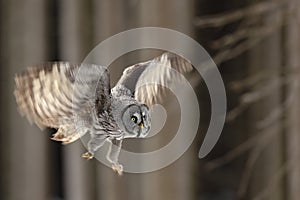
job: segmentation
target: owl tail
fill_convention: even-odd
[[[67,144],[71,143],[75,141],[87,133],[87,131],[82,130],[78,129],[73,126],[69,125],[63,125],[65,126],[61,126],[56,133],[52,135],[54,137],[50,138],[53,140],[62,142],[62,144]]]

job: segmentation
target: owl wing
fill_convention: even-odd
[[[149,106],[154,104],[160,98],[164,91],[164,87],[160,87],[157,85],[167,86],[173,82],[180,80],[181,76],[177,72],[182,73],[180,74],[189,72],[193,70],[191,63],[179,56],[169,52],[167,52],[158,57],[146,62],[136,64],[125,69],[120,79],[116,85],[116,87],[123,86],[130,90],[131,94],[135,97],[135,99]],[[176,72],[173,71],[176,70]]]
[[[87,132],[91,121],[91,112],[100,112],[108,106],[110,95],[110,88],[109,73],[107,69],[101,66],[84,64],[78,65],[74,65],[64,62],[57,62],[55,63],[49,63],[41,66],[28,68],[25,72],[18,74],[15,78],[16,87],[14,92],[20,113],[28,118],[30,122],[35,122],[40,128],[49,127],[58,128],[58,132],[55,134],[53,139],[68,143],[74,141]]]

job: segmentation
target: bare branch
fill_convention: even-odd
[[[295,164],[297,163],[292,160],[288,160],[290,161],[287,161],[269,181],[266,188],[256,196],[252,199],[255,200],[262,200],[269,196],[273,191],[275,187],[274,186],[278,185],[283,177],[285,176],[288,171],[293,169],[296,165]]]
[[[226,25],[237,21],[242,20],[245,18],[249,18],[256,17],[260,15],[264,15],[272,11],[285,8],[286,3],[280,2],[269,2],[263,1],[265,2],[257,3],[256,4],[234,11],[230,11],[228,12],[215,15],[203,17],[199,17],[195,19],[194,24],[195,26],[203,28],[212,27],[218,27]]]
[[[253,27],[247,26],[241,28],[231,34],[228,34],[212,42],[212,43],[211,47],[214,49],[218,49],[223,48],[227,46],[233,45],[240,41],[244,39],[249,39],[253,38],[257,39],[260,38],[264,38],[269,35],[273,33],[277,30],[281,28],[283,24],[283,20],[281,16],[284,12],[277,12],[276,14],[280,16],[276,17],[275,16],[273,23],[269,23],[257,25]]]
[[[260,72],[248,77],[241,80],[231,82],[229,85],[230,88],[238,92],[243,90],[246,89],[253,87],[253,85],[258,83],[261,82],[262,82],[263,85],[265,83],[262,81],[270,81],[270,79],[276,79],[280,78],[277,76],[281,75],[283,77],[279,77],[283,79],[284,79],[289,76],[295,76],[297,79],[300,74],[300,69],[295,67],[299,67],[297,65],[295,66],[290,66],[290,68],[289,68],[286,66],[282,66],[283,70],[282,72],[281,70],[279,75],[278,69],[271,68],[267,69],[262,69]]]
[[[270,114],[262,120],[257,123],[256,127],[259,129],[263,129],[268,127],[274,123],[275,122],[281,119],[284,114],[284,113],[293,103],[296,99],[297,95],[297,92],[293,92],[294,91],[299,89],[298,86],[298,80],[293,80],[292,87],[291,85],[291,90],[292,92],[289,92],[289,93],[282,105],[282,106],[274,108],[272,112],[268,113]]]
[[[214,56],[213,55],[213,59],[217,65],[234,58],[240,55],[250,49],[257,45],[263,38],[254,38],[256,39],[248,40],[244,41],[234,47],[227,49],[224,50]]]
[[[243,112],[250,104],[254,103],[267,96],[275,90],[286,84],[296,84],[295,81],[296,80],[292,74],[291,76],[274,79],[271,80],[266,84],[253,91],[248,92],[244,94],[240,97],[239,105],[237,106],[233,109],[227,114],[227,121],[231,121],[233,120]]]
[[[260,130],[257,134],[249,139],[245,142],[241,144],[237,147],[223,156],[214,160],[209,162],[206,166],[207,170],[212,170],[221,166],[222,166],[227,163],[239,156],[246,151],[255,146],[264,145],[268,140],[268,139],[277,132],[275,130],[279,127],[273,126],[269,126],[277,120],[279,120],[283,115],[285,110],[290,107],[290,104],[291,106],[294,99],[295,101],[295,92],[291,92],[288,95],[280,108],[277,108],[273,111],[265,118],[259,122],[256,126],[257,129]],[[298,80],[292,79],[288,80],[292,82],[292,86],[291,84],[292,90],[291,91],[298,89]],[[267,130],[266,132],[262,134],[265,130]],[[240,104],[243,105],[245,104]]]
[[[239,145],[235,148],[224,155],[209,162],[205,165],[205,169],[209,171],[213,170],[222,166],[228,163],[244,153],[249,150],[255,146],[257,147],[257,144],[264,145],[265,145],[265,143],[269,142],[271,137],[275,135],[276,131],[273,131],[278,127],[274,126],[267,130],[258,131],[258,133],[254,136],[253,136],[246,141]]]
[[[221,49],[214,57],[214,61],[218,64],[236,57],[241,54],[252,48],[259,43],[264,39],[272,34],[277,31],[289,22],[283,19],[290,17],[297,17],[297,9],[296,7],[292,9],[287,9],[291,4],[290,2],[287,6],[283,6],[276,10],[277,11],[271,14],[274,15],[273,23],[267,23],[254,26],[250,26],[246,22],[246,25],[241,24],[237,31],[233,32],[232,34],[228,34],[212,42],[211,47],[214,49]],[[253,21],[253,17],[249,20]],[[281,5],[283,3],[278,3]]]
[[[260,145],[253,149],[247,161],[245,169],[241,179],[241,183],[240,183],[238,191],[238,195],[239,197],[243,197],[246,194],[247,190],[250,180],[253,169],[256,162],[265,146],[266,145]]]

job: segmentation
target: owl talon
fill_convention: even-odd
[[[89,160],[93,158],[94,156],[89,152],[87,152],[83,154],[82,155],[81,157]]]
[[[119,176],[123,175],[123,166],[119,164],[113,164],[112,166],[112,170],[117,173],[118,173]]]

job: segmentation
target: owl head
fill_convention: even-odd
[[[126,107],[125,107],[124,111],[122,115],[122,121],[125,132],[124,138],[143,138],[147,136],[149,132],[150,128],[150,120],[149,111],[148,107],[144,104],[141,104],[137,103],[135,104],[131,104]]]

